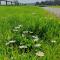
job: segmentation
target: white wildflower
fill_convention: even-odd
[[[36,42],[40,39],[38,38],[34,39],[34,41]]]
[[[27,46],[26,46],[22,45],[24,46],[19,46],[20,49],[27,48]]]
[[[17,29],[18,29],[22,27],[22,25],[18,25],[18,26],[14,28]]]
[[[34,45],[34,47],[40,47],[41,45],[42,44],[38,44]]]
[[[9,43],[9,42],[5,44],[7,45],[11,44]]]
[[[23,34],[28,34],[28,33],[32,34],[34,32],[28,31],[23,31]]]
[[[7,42],[6,45],[12,44],[16,42],[17,41],[12,41],[14,40]]]
[[[11,43],[15,43],[17,41],[11,40],[13,41],[8,41]]]
[[[38,36],[32,36],[32,37],[35,42],[39,40]]]
[[[44,53],[40,51],[39,50],[36,54],[36,56],[42,57],[43,55],[44,57]]]
[[[18,26],[16,27],[15,28],[15,29],[19,29],[21,27]]]
[[[30,31],[29,31],[30,34],[34,33]]]
[[[29,32],[27,31],[23,31],[23,34],[27,34]]]
[[[32,36],[33,39],[38,39],[38,36]]]
[[[56,41],[54,40],[50,41],[53,43],[56,43]]]
[[[23,26],[21,25],[17,25],[21,28]]]

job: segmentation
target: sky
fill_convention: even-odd
[[[21,3],[32,3],[36,2],[47,1],[45,0],[17,0]],[[1,1],[1,5],[6,5],[6,2],[5,1]],[[7,0],[10,1],[15,1],[13,0]],[[8,4],[11,4],[9,1]]]
[[[37,2],[46,1],[44,0],[19,0],[19,2],[24,3],[32,3]]]

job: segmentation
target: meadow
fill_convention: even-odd
[[[51,14],[47,11],[40,7],[34,6],[0,6],[0,60],[60,60],[60,20],[59,22],[60,18],[58,18],[52,14]],[[36,52],[40,51],[44,53],[44,56],[38,56],[37,57]],[[21,50],[21,47],[23,45],[25,46],[23,50],[22,48]],[[40,44],[41,46],[38,45]],[[37,43],[37,47],[36,45]],[[28,46],[27,48],[26,46]],[[25,47],[26,47],[26,48],[25,50]]]

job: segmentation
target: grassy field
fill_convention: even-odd
[[[59,21],[60,19],[57,18],[51,14],[44,10],[40,7],[30,6],[0,6],[0,60],[60,60],[60,21]],[[44,56],[38,57],[38,55],[37,57],[35,53],[37,52],[40,51],[44,52]],[[29,47],[25,50],[26,49],[20,49],[19,46],[21,45],[25,45]],[[37,47],[39,48],[32,47],[36,44],[41,44],[41,46]],[[37,35],[38,41],[34,41],[34,38],[33,40],[32,36],[36,37]],[[13,44],[14,43],[8,44],[9,41],[13,41],[11,40],[17,41]],[[20,26],[20,28],[15,28],[19,26]],[[24,35],[23,33],[24,31]],[[36,38],[35,40],[37,40]],[[27,33],[28,32],[30,33]]]

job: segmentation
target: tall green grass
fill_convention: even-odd
[[[31,6],[0,6],[0,60],[59,60],[60,58],[60,23],[59,19],[54,16],[50,14],[46,11],[39,7]],[[20,51],[18,48],[18,46],[14,46],[16,47],[12,46],[13,47],[6,46],[6,42],[7,42],[12,39],[15,39],[19,41],[20,42],[24,42],[25,44],[30,43],[28,44],[33,44],[33,42],[31,42],[29,38],[27,41],[27,38],[23,38],[22,39],[21,34],[20,32],[16,33],[13,33],[12,31],[14,28],[15,27],[19,25],[23,25],[22,29],[20,30],[23,31],[31,31],[35,34],[33,35],[38,35],[39,39],[39,42],[37,42],[43,45],[39,48],[39,50],[44,51],[45,55],[44,57],[39,57],[35,55],[34,48],[31,52],[27,51],[27,53],[19,53]],[[51,40],[56,40],[56,43],[51,43]]]

